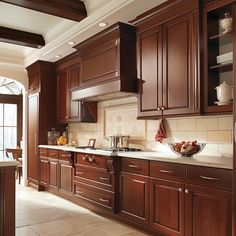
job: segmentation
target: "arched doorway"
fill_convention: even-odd
[[[0,110],[3,112],[0,112],[3,119],[0,118],[0,122],[3,121],[0,125],[0,133],[2,130],[2,135],[0,138],[1,139],[0,144],[0,159],[5,159],[5,148],[21,146],[23,153],[23,170],[22,183],[24,183],[27,175],[26,140],[26,115],[27,99],[26,88],[23,82],[15,79],[7,77],[2,75],[0,69]],[[28,79],[26,76],[24,80]],[[16,124],[14,123],[16,119]]]

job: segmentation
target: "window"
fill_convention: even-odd
[[[3,159],[4,155],[4,151],[6,147],[16,147],[17,145],[17,104],[14,104],[0,103],[0,159]]]

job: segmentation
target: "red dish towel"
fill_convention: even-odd
[[[160,121],[159,128],[155,136],[155,140],[158,142],[162,143],[163,138],[166,138],[166,134],[164,125],[163,120],[162,118]]]

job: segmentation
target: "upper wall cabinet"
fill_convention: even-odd
[[[234,80],[233,77],[233,27],[232,27],[234,19],[233,14],[233,0],[226,0],[224,1],[216,1],[204,5],[203,8],[203,67],[204,89],[204,113],[231,113],[233,109],[233,95],[232,88]]]
[[[138,71],[138,76],[140,80],[139,109],[139,118],[152,118],[160,116],[182,115],[199,113],[199,86],[198,63],[198,1],[182,0],[184,1],[172,1],[161,5],[136,18],[133,22],[137,27]]]
[[[97,102],[88,102],[72,101],[71,97],[72,91],[78,88],[80,79],[80,59],[77,54],[74,54],[58,62],[56,67],[57,69],[57,122],[61,124],[72,122],[97,122]]]
[[[135,27],[119,22],[75,46],[81,59],[81,69],[79,87],[79,92],[76,97],[76,100],[81,100],[105,94],[119,92],[137,92],[136,56],[136,32]],[[87,89],[95,86],[99,86],[92,90]],[[101,86],[105,84],[106,82],[106,86]]]

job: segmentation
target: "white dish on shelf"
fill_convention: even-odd
[[[227,53],[219,55],[216,57],[217,63],[218,64],[228,63],[232,61],[233,59],[233,52],[228,52],[230,53]]]
[[[232,103],[232,101],[223,102],[217,101],[213,103],[216,103],[214,104],[221,105],[227,105]]]

